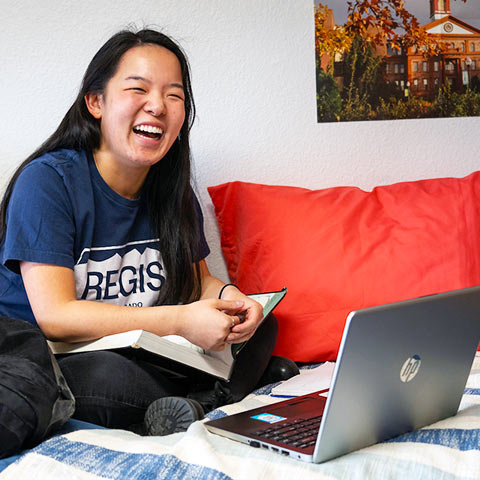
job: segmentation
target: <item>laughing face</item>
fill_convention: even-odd
[[[88,109],[95,118],[100,119],[101,131],[101,144],[99,150],[93,153],[100,171],[115,173],[146,175],[150,167],[162,159],[176,139],[185,120],[184,93],[180,63],[177,58],[171,51],[156,45],[145,45],[130,49],[123,56],[114,75],[109,81],[104,94],[88,94],[85,98]]]

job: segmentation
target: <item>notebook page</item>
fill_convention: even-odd
[[[298,396],[329,388],[335,367],[335,363],[331,362],[327,362],[312,369],[301,370],[299,375],[297,375],[283,382],[279,385],[273,388],[271,394],[275,396]]]

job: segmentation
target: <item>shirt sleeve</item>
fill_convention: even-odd
[[[19,261],[43,263],[73,268],[74,264],[73,252],[74,248],[75,229],[71,203],[61,175],[50,165],[40,162],[34,162],[25,167],[16,181],[8,207],[6,221],[6,234],[0,262],[15,273],[19,273]]]

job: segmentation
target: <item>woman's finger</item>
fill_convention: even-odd
[[[252,332],[248,331],[250,332],[238,334],[233,332],[228,335],[226,339],[226,342],[231,344],[232,343],[240,343],[249,339],[253,336],[254,332],[255,331]]]

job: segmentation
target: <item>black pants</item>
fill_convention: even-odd
[[[75,418],[111,428],[126,428],[142,422],[146,408],[156,399],[166,396],[185,396],[189,393],[212,389],[217,379],[194,369],[169,362],[142,350],[130,349],[126,350],[89,352],[59,357],[59,365],[74,395],[76,402]],[[278,329],[276,320],[273,315],[269,315],[238,355],[234,370],[228,385],[233,401],[239,401],[255,388],[270,359],[275,343]]]
[[[50,433],[59,427],[69,419],[74,409],[74,399],[68,388],[55,360],[49,350],[45,339],[41,331],[27,322],[0,316],[0,458],[17,452],[23,448],[30,447],[40,442]]]

